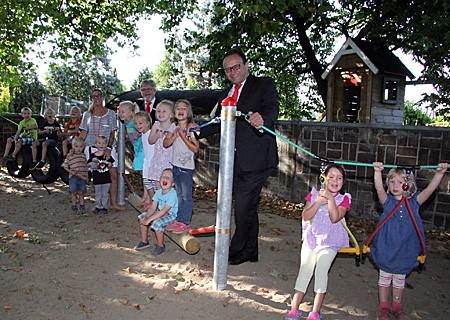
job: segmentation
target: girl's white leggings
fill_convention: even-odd
[[[319,293],[324,293],[327,291],[328,273],[332,263],[336,256],[337,252],[329,248],[316,252],[312,251],[305,245],[303,245],[301,251],[301,260],[299,273],[295,285],[295,290],[305,293],[313,274],[315,279],[314,284],[314,292]]]

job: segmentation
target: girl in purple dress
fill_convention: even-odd
[[[306,198],[306,204],[302,214],[302,241],[300,270],[295,285],[295,292],[293,296],[291,308],[290,312],[285,316],[285,320],[295,320],[300,319],[302,312],[298,309],[303,299],[313,274],[315,278],[314,289],[315,295],[313,308],[307,319],[310,320],[316,320],[322,317],[320,311],[327,288],[328,272],[337,253],[341,249],[349,246],[349,240],[347,232],[344,227],[340,222],[350,208],[351,199],[351,195],[347,193],[341,195],[340,191],[345,181],[345,171],[342,166],[335,164],[329,164],[324,171],[325,180],[323,189],[317,190],[313,188]]]

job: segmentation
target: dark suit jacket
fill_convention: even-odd
[[[237,118],[236,127],[235,147],[236,151],[236,158],[243,171],[254,171],[278,166],[278,157],[276,141],[276,137],[265,131],[261,133],[242,118]],[[278,95],[274,80],[268,77],[257,77],[249,75],[241,91],[237,105],[237,110],[245,114],[249,112],[257,112],[262,115],[264,122],[264,126],[272,130],[274,129],[274,122],[278,119],[279,108]],[[220,132],[220,125],[212,125],[202,128],[200,133],[199,138],[206,137]],[[220,115],[222,100],[226,98],[231,87],[227,87],[221,94],[219,98],[219,106],[216,115]]]
[[[158,98],[158,97],[155,96],[155,101],[153,107],[152,105],[152,110],[150,114],[150,115],[152,122],[152,126],[155,123],[156,119],[156,107],[159,102],[160,102]],[[142,102],[139,104],[138,105],[141,111],[145,111],[145,102],[143,99]]]

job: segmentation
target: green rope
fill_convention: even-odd
[[[271,130],[263,125],[259,126],[261,128],[277,137],[286,142],[310,156],[314,158],[323,162],[340,164],[343,165],[361,166],[370,167],[374,167],[373,163],[369,164],[357,162],[353,162],[336,160],[330,160],[326,158],[319,157],[307,150],[301,147],[284,137]],[[409,170],[416,169],[436,169],[440,167],[437,165],[426,165],[422,166],[416,165],[397,165],[383,164],[383,168],[394,168],[411,169]],[[247,115],[246,118],[247,121]]]
[[[16,125],[17,127],[19,124],[7,118],[0,114],[0,118],[1,117],[6,120]]]

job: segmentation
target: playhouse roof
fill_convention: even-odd
[[[374,74],[378,74],[380,72],[408,76],[411,80],[415,78],[414,74],[406,67],[396,55],[385,46],[377,46],[376,44],[361,40],[347,38],[346,42],[342,46],[322,75],[322,79],[326,79],[331,71],[333,70],[337,63],[343,55],[353,54],[357,54],[361,59],[369,68]]]

